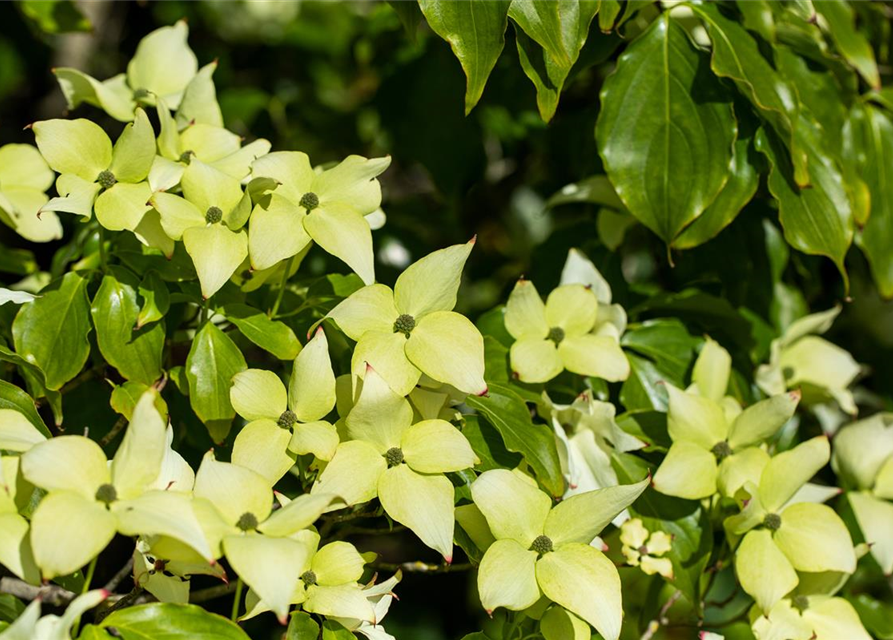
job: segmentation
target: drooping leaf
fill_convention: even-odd
[[[537,2],[533,0],[514,0],[509,9],[509,15],[521,30],[516,30],[516,39],[521,65],[525,73],[535,85],[537,92],[537,103],[541,117],[548,122],[554,115],[564,83],[586,41],[591,22],[599,8],[599,2],[592,0],[557,0],[550,2]]]
[[[728,178],[736,129],[728,95],[707,68],[706,59],[693,45],[683,29],[667,12],[659,18],[620,55],[615,72],[604,84],[601,95],[602,108],[596,128],[596,137],[608,176],[629,211],[669,244],[685,226],[703,213],[720,191]]]
[[[480,471],[486,471],[492,469],[504,468],[511,469],[516,467],[521,461],[521,456],[508,450],[500,434],[487,420],[475,415],[469,415],[464,417],[464,425],[461,431],[471,445],[474,452],[482,462],[474,467]]]
[[[165,338],[165,323],[156,323],[136,330],[140,309],[138,300],[139,280],[130,270],[119,267],[112,267],[109,274],[104,276],[92,303],[91,312],[96,331],[97,343],[104,357],[125,379],[150,385],[162,376],[162,354]]]
[[[149,638],[171,640],[249,640],[249,636],[235,623],[216,614],[211,613],[196,605],[190,605],[163,603],[153,603],[121,609],[112,613],[103,619],[100,626],[106,629],[114,628],[117,635],[125,640],[145,640]]]
[[[756,40],[738,23],[725,17],[715,4],[692,5],[692,10],[703,20],[713,45],[711,67],[716,75],[732,79],[742,93],[753,105],[781,138],[790,152],[790,161],[794,166],[794,176],[796,184],[804,186],[811,182],[806,151],[802,149],[795,135],[799,107],[796,94],[790,86],[773,68],[759,50]]]
[[[612,32],[617,18],[620,13],[621,7],[619,0],[601,0],[601,4],[598,16],[599,27],[602,32],[607,33]]]
[[[532,422],[529,411],[524,401],[509,387],[499,384],[491,384],[487,396],[469,396],[466,401],[469,406],[479,411],[500,433],[507,449],[513,452],[520,453],[536,473],[540,481],[553,496],[561,496],[565,489],[554,436],[549,428]]]
[[[221,309],[223,315],[239,329],[242,334],[252,342],[282,360],[293,360],[301,350],[301,345],[291,328],[279,321],[273,320],[263,312],[248,305],[242,304],[228,304]]]
[[[470,0],[462,3],[449,0],[420,0],[419,5],[429,25],[434,32],[449,43],[465,72],[467,79],[467,87],[465,99],[465,114],[469,113],[479,101],[488,78],[504,46],[504,35],[507,25],[507,16],[511,0]]]
[[[69,272],[61,280],[51,285],[52,289],[42,292],[42,297],[20,308],[12,327],[16,352],[30,363],[38,367],[44,374],[47,389],[57,390],[79,373],[86,362],[90,351],[88,336],[92,328],[90,321],[90,308],[86,290],[88,280],[75,272]]]
[[[139,295],[141,299],[141,306],[137,322],[138,329],[147,324],[158,321],[167,314],[170,306],[170,295],[166,285],[158,273],[150,270],[143,278],[139,285]]]
[[[319,636],[320,630],[319,625],[313,620],[309,614],[301,611],[296,611],[291,614],[291,618],[285,636],[285,640],[317,640]]]
[[[774,134],[761,128],[755,138],[756,148],[766,156],[771,166],[768,182],[769,190],[778,202],[780,220],[784,230],[785,238],[791,246],[805,253],[827,256],[835,263],[846,281],[844,257],[853,239],[853,218],[851,205],[844,187],[841,172],[832,158],[821,151],[818,145],[820,133],[813,125],[802,117],[798,124],[798,137],[808,141],[809,145],[807,149],[812,183],[808,189],[798,187],[790,170],[790,164],[786,151]]]
[[[233,341],[210,321],[196,334],[186,362],[186,374],[189,384],[189,396],[191,405],[196,414],[206,426],[215,442],[222,442],[229,432],[235,412],[230,401],[230,389],[233,376],[247,368],[244,357]]]
[[[849,3],[841,0],[814,0],[813,4],[816,11],[825,19],[822,23],[826,28],[837,49],[848,63],[854,67],[867,83],[874,89],[880,88],[880,78],[873,50],[869,41],[864,34],[857,30],[855,26],[855,14]]]

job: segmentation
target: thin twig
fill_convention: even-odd
[[[132,574],[134,561],[132,555],[127,563],[112,577],[104,587],[105,590],[113,593],[118,586],[127,576]]]
[[[32,585],[17,579],[8,577],[0,578],[0,593],[9,594],[24,600],[33,600],[39,597],[44,603],[53,606],[61,606],[67,604],[77,596],[76,593],[55,585],[48,585],[40,587]]]
[[[466,571],[476,568],[472,563],[448,564],[431,564],[418,561],[413,562],[397,563],[376,563],[372,565],[374,569],[384,571],[395,571],[399,570],[409,573],[446,573]]]
[[[127,420],[122,414],[118,419],[107,434],[106,434],[100,439],[99,444],[102,448],[111,443],[127,424]]]
[[[96,624],[100,623],[103,619],[115,611],[125,608],[134,604],[143,592],[143,587],[136,585],[131,592],[118,599],[115,603],[105,609],[98,611],[95,617],[94,623]]]
[[[670,622],[666,616],[669,610],[678,600],[682,594],[682,590],[677,590],[672,594],[660,609],[659,616],[651,621],[646,629],[645,633],[641,636],[641,640],[651,640],[660,627],[668,624]]]
[[[238,582],[234,581],[227,584],[220,585],[204,589],[191,593],[189,599],[190,603],[198,603],[203,602],[227,595],[235,591],[237,583]]]

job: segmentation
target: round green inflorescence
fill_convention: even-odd
[[[115,176],[112,172],[108,170],[103,170],[97,177],[97,181],[103,189],[109,189],[117,183],[117,180]]]
[[[778,514],[772,513],[768,513],[765,517],[763,521],[764,526],[771,531],[776,531],[780,528],[781,524],[781,518]]]
[[[396,320],[393,326],[394,333],[403,333],[408,338],[410,334],[416,326],[416,322],[413,316],[406,314],[401,314]]]
[[[112,484],[102,484],[97,490],[95,496],[96,500],[105,504],[108,505],[117,500],[117,490]]]
[[[277,424],[281,427],[285,429],[289,429],[297,422],[297,418],[294,412],[290,410],[285,410],[280,416],[277,421]]]
[[[549,331],[547,339],[553,341],[556,346],[564,340],[565,336],[565,331],[560,327],[552,327]]]
[[[189,165],[191,161],[191,158],[194,153],[192,150],[185,150],[180,156],[178,160],[180,162]]]
[[[540,556],[553,551],[553,544],[550,538],[544,535],[539,535],[533,542],[529,550],[535,551]]]
[[[300,579],[307,587],[317,585],[317,576],[312,570],[308,570],[301,575]]]
[[[807,596],[801,595],[797,595],[792,598],[791,602],[793,607],[802,613],[809,608],[809,600]]]
[[[245,512],[240,517],[236,524],[239,529],[243,531],[251,531],[256,529],[258,525],[257,517],[252,512]]]
[[[222,210],[216,206],[212,206],[208,208],[205,216],[206,220],[209,224],[214,224],[218,223],[222,220],[223,214]]]
[[[721,461],[726,458],[732,455],[732,449],[727,441],[720,441],[712,447],[711,451],[718,461]]]
[[[143,100],[149,97],[151,92],[145,88],[139,88],[133,91],[133,99],[137,101]]]
[[[316,193],[310,192],[306,192],[302,196],[299,204],[309,212],[313,210],[319,206],[319,199]]]
[[[404,460],[404,455],[401,448],[394,447],[387,450],[384,457],[385,457],[389,467],[393,467],[401,464]]]

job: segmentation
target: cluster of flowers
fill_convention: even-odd
[[[227,462],[208,451],[196,472],[172,447],[173,429],[160,393],[150,387],[127,412],[129,427],[112,460],[87,436],[65,435],[47,439],[23,412],[0,410],[0,565],[32,584],[70,574],[94,560],[117,534],[135,538],[134,568],[136,581],[162,602],[186,602],[192,575],[225,576],[221,557],[249,588],[243,619],[270,610],[283,622],[295,604],[374,639],[391,638],[380,626],[400,573],[383,582],[360,582],[373,557],[344,541],[324,542],[317,524],[377,500],[382,511],[452,563],[456,523],[483,553],[478,572],[479,597],[487,613],[502,607],[539,619],[546,640],[590,636],[590,625],[607,640],[621,636],[621,577],[599,535],[610,524],[620,528],[621,553],[629,565],[674,580],[673,539],[629,514],[650,483],[659,493],[735,509],[723,524],[741,586],[756,601],[750,617],[757,638],[868,638],[852,606],[836,595],[866,548],[855,546],[841,518],[823,503],[841,490],[808,483],[831,458],[829,439],[822,436],[777,453],[774,439],[802,401],[816,408],[833,399],[847,413],[856,410],[849,388],[859,369],[850,356],[817,335],[829,327],[838,310],[801,319],[772,345],[771,361],[756,373],[767,398],[746,408],[728,394],[732,357],[716,342],[706,339],[686,390],[667,384],[669,447],[653,478],[622,486],[610,457],[653,446],[619,427],[615,407],[588,390],[568,405],[554,403],[544,391],[537,410],[552,427],[568,490],[559,497],[544,492],[526,466],[466,473],[470,499],[458,493],[449,475],[472,470],[481,463],[460,426],[466,397],[486,394],[484,340],[476,326],[454,310],[462,273],[475,241],[438,250],[409,266],[391,287],[375,283],[371,231],[383,218],[378,180],[390,160],[350,157],[331,169],[319,170],[300,152],[272,152],[264,139],[247,144],[224,128],[212,79],[214,64],[199,69],[183,23],[155,31],[142,42],[126,73],[102,83],[73,69],[55,70],[71,107],[87,101],[127,124],[114,146],[103,130],[88,120],[52,120],[33,124],[38,148],[14,144],[0,149],[0,217],[31,241],[51,240],[62,233],[55,211],[93,217],[107,230],[132,233],[148,247],[170,256],[182,240],[207,299],[233,278],[246,291],[259,286],[277,271],[290,275],[312,242],[345,262],[366,284],[330,311],[324,319],[356,343],[348,372],[336,377],[324,328],[319,325],[295,359],[287,385],[276,372],[250,368],[232,378],[229,401],[244,421]],[[510,368],[520,383],[546,384],[564,372],[615,382],[627,379],[631,368],[620,344],[628,322],[602,275],[580,252],[571,250],[559,285],[544,302],[531,281],[519,280],[505,307],[504,324],[511,337]],[[859,525],[885,573],[893,571],[893,418],[881,415],[843,429],[835,440],[834,467],[846,484]],[[61,619],[39,617],[31,608],[12,627],[68,629],[72,620],[106,596],[92,591]],[[309,460],[309,492],[291,498],[273,489],[299,459]],[[158,114],[158,136],[144,107]],[[57,198],[46,198],[55,170]]]

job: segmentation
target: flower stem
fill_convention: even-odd
[[[238,618],[239,610],[242,597],[243,585],[241,578],[238,578],[236,586],[236,590],[234,596],[231,613],[231,621],[236,622]]]
[[[293,264],[294,256],[288,258],[285,264],[283,273],[276,299],[273,306],[270,311],[269,317],[275,318],[278,312],[284,296],[287,282],[289,278],[292,265]]]
[[[98,559],[98,556],[92,559],[88,566],[84,582],[81,591],[82,595],[83,594],[88,592],[93,579]]]
[[[101,267],[103,272],[106,273],[108,272],[108,261],[106,251],[105,243],[106,239],[105,234],[105,230],[100,224],[99,229],[99,248]]]

